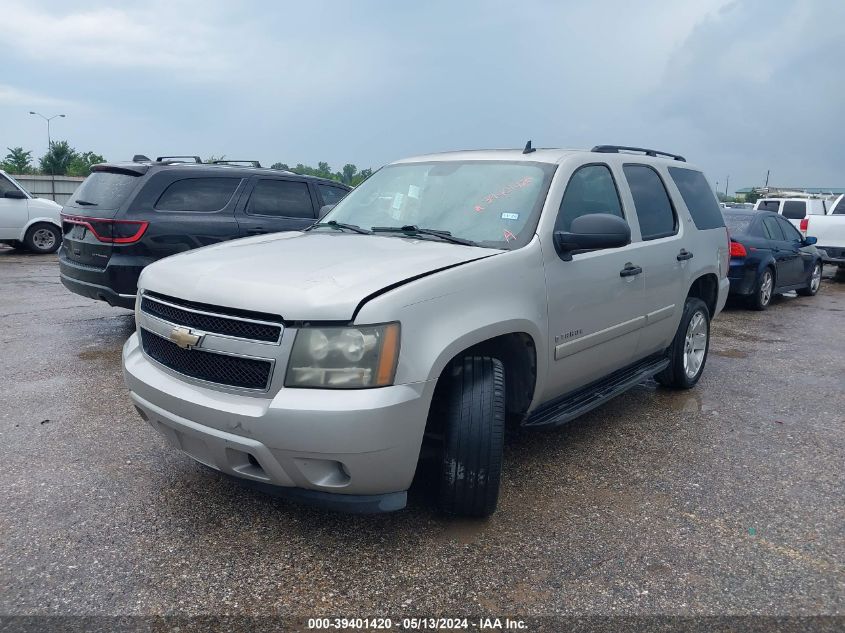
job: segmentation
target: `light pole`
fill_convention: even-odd
[[[37,112],[31,111],[28,114],[38,116],[45,120],[47,124],[48,146],[48,153],[51,149],[52,141],[51,142],[50,123],[54,118],[65,118],[66,114],[59,114],[47,117]],[[54,202],[56,197],[55,188],[55,178],[54,171],[51,167],[50,171],[51,179],[52,198]]]

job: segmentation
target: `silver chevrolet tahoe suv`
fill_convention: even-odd
[[[139,414],[175,446],[199,462],[268,489],[318,504],[360,512],[402,509],[423,449],[438,459],[437,496],[440,508],[448,514],[482,516],[496,510],[506,426],[547,427],[563,424],[650,377],[669,387],[688,389],[700,379],[707,357],[711,319],[722,309],[728,293],[729,239],[713,192],[703,174],[679,156],[637,148],[598,146],[589,151],[531,149],[464,151],[404,159],[382,168],[307,230],[247,238],[176,255],[148,266],[140,277],[136,313],[137,330],[123,347],[125,379]]]

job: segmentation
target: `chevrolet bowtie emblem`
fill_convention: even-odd
[[[182,349],[188,349],[197,346],[202,336],[192,333],[189,329],[181,327],[176,327],[170,332],[169,339]]]

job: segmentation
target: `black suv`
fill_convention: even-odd
[[[138,277],[145,266],[161,258],[225,240],[259,234],[302,229],[314,223],[322,206],[336,204],[351,188],[338,182],[271,169],[262,169],[256,161],[237,161],[202,163],[198,157],[160,157],[153,161],[137,156],[133,162],[98,164],[62,210],[63,244],[59,256],[61,281],[72,292],[127,308],[134,306]],[[247,167],[236,163],[251,163]]]

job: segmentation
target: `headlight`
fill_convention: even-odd
[[[398,322],[376,326],[354,327],[304,327],[297,332],[288,366],[285,382],[285,387],[340,388],[362,388],[387,386],[393,384],[398,356],[400,328]]]

